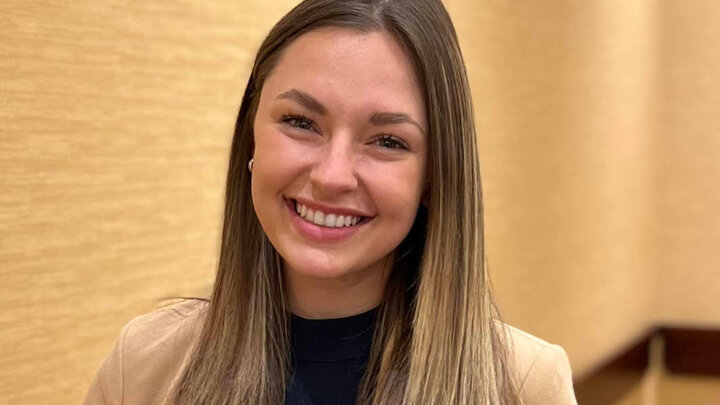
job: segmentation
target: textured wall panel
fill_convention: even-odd
[[[510,323],[566,348],[576,375],[581,375],[643,334],[650,321],[653,234],[653,135],[650,131],[655,52],[654,47],[655,18],[652,1],[592,1],[578,2],[554,0],[537,2],[485,1],[480,7],[471,2],[454,1],[448,3],[455,17],[468,66],[475,104],[485,198],[488,259],[502,315]]]
[[[287,10],[289,3],[218,1],[101,1],[3,1],[0,5],[0,275],[0,358],[0,402],[16,404],[78,404],[95,370],[122,325],[133,316],[151,309],[162,296],[205,293],[212,280],[216,259],[227,156],[235,116],[257,45],[278,17]]]
[[[0,338],[0,403],[77,404],[120,327],[132,317],[149,310],[163,297],[207,292],[215,270],[228,148],[236,112],[256,48],[271,26],[295,1],[82,1],[68,2],[8,0],[0,3]],[[476,112],[485,191],[488,254],[501,310],[510,323],[566,347],[576,374],[582,374],[624,345],[655,320],[718,323],[720,316],[712,303],[717,291],[718,199],[718,59],[714,47],[720,10],[710,1],[698,0],[695,7],[648,1],[531,2],[447,0],[467,62]]]
[[[658,249],[658,278],[659,292],[657,305],[662,322],[670,324],[692,324],[716,328],[720,326],[720,249],[720,47],[717,42],[720,37],[720,3],[712,0],[696,0],[689,3],[662,1],[659,39],[664,44],[658,63],[659,70],[656,131],[659,141],[657,165],[658,179],[656,194],[658,199],[659,213],[657,219]]]

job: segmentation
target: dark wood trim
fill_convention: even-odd
[[[627,348],[591,372],[575,381],[574,386],[576,397],[579,405],[604,405],[611,404],[618,400],[640,382],[649,363],[649,353],[650,339],[654,331],[651,331],[634,342]]]
[[[574,381],[574,388],[579,405],[608,405],[620,399],[640,382],[649,364],[650,341],[658,335],[663,341],[663,361],[665,367],[670,373],[720,376],[720,329],[664,326],[650,329],[647,334],[631,344],[625,349],[594,370]]]
[[[667,370],[672,373],[707,375],[720,375],[720,330],[716,329],[681,327],[662,327],[659,332],[664,341],[664,362]]]

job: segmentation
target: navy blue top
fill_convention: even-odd
[[[364,313],[344,318],[315,320],[310,320],[291,314],[291,344],[290,377],[286,392],[285,405],[354,405],[360,380],[367,365],[372,340],[377,308]]]

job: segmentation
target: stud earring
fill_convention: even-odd
[[[251,158],[248,163],[248,168],[251,173],[253,170],[254,160],[255,159]]]

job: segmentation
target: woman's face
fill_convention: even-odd
[[[264,83],[254,124],[254,165],[252,177],[252,198],[259,221],[269,239],[284,260],[283,268],[294,276],[328,279],[368,275],[368,272],[382,272],[392,261],[391,254],[408,233],[414,221],[425,183],[427,147],[424,100],[410,61],[400,46],[387,32],[366,33],[340,28],[322,28],[303,35],[286,48],[277,65]]]

